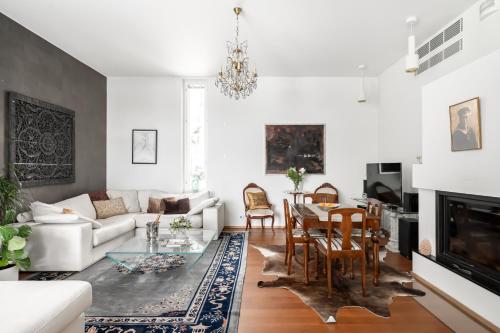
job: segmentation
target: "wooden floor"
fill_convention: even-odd
[[[264,259],[260,252],[249,245],[248,250],[247,267],[244,286],[239,327],[238,333],[256,333],[265,332],[279,333],[312,332],[316,333],[327,332],[364,332],[376,332],[380,333],[399,332],[409,333],[414,332],[452,332],[451,330],[411,297],[397,297],[390,306],[391,318],[381,318],[362,308],[348,308],[339,310],[336,324],[324,324],[311,308],[306,305],[296,296],[288,290],[271,288],[261,289],[257,287],[257,282],[261,280],[274,280],[273,276],[265,276],[261,274]],[[284,231],[279,229],[274,230],[253,228],[250,232],[249,237],[250,244],[285,244]],[[410,270],[410,262],[398,255],[389,256],[384,261],[400,269]]]

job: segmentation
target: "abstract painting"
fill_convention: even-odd
[[[132,164],[157,164],[157,130],[145,130],[134,129],[132,132]]]
[[[478,97],[453,105],[449,107],[450,121],[451,145],[451,151],[460,151],[481,149],[482,145],[481,138],[481,127],[480,110],[479,97]]]
[[[284,174],[289,167],[305,168],[307,173],[312,174],[324,174],[325,170],[324,163],[324,125],[265,125],[265,132],[266,158],[266,174]]]
[[[24,187],[53,184],[70,183],[75,182],[75,115],[74,111],[17,93],[11,92],[8,94],[9,112],[9,126],[8,130],[9,146],[9,163],[15,168],[15,175]]]

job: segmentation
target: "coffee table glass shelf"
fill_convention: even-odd
[[[215,231],[199,229],[193,230],[187,230],[185,233],[185,238],[180,239],[176,238],[171,234],[169,229],[160,229],[159,234],[156,240],[148,241],[146,237],[146,233],[139,229],[136,229],[136,235],[118,247],[106,253],[106,255],[111,261],[128,269],[133,270],[135,266],[139,264],[142,259],[150,256],[159,255],[179,255],[185,258],[186,263],[195,263],[203,254],[215,235]],[[138,260],[133,260],[135,256]]]

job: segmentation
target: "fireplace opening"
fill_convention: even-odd
[[[500,198],[489,197],[447,192],[437,192],[436,218],[437,222],[437,261],[456,273],[493,292],[500,296]]]

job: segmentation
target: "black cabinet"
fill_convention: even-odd
[[[399,218],[399,253],[409,259],[412,259],[412,251],[418,251],[418,219],[412,218]]]

